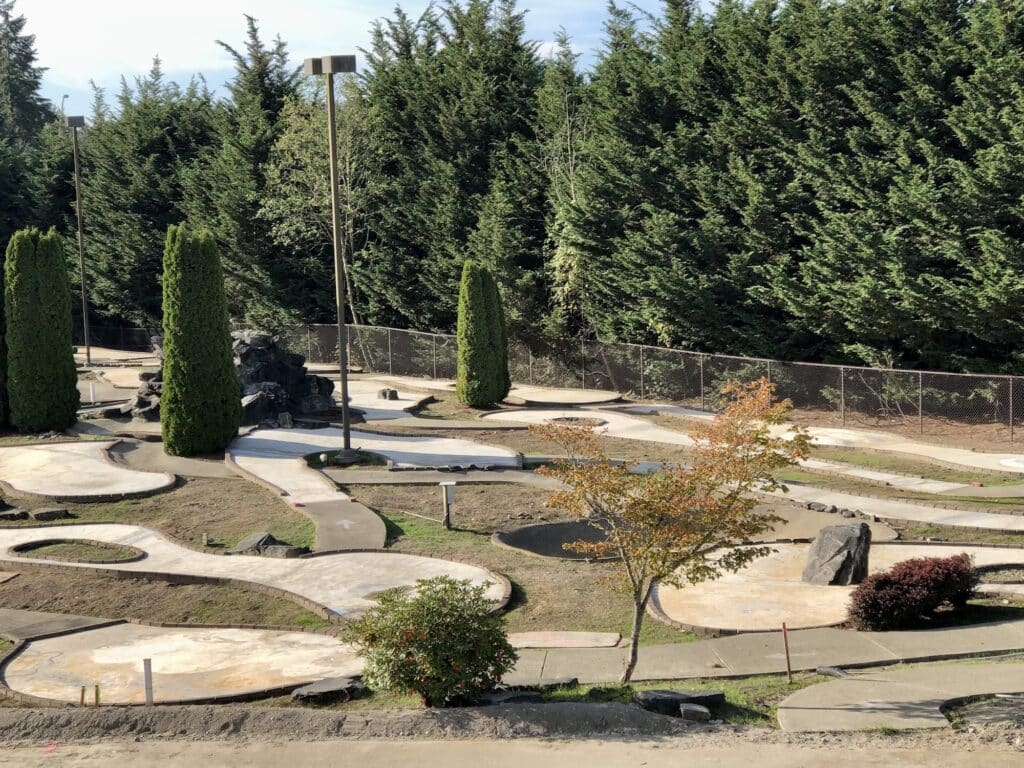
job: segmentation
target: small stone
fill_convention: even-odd
[[[263,547],[260,553],[263,557],[282,558],[290,559],[299,557],[308,552],[308,548],[291,546],[286,544],[274,544]]]
[[[846,509],[842,509],[840,512],[841,516],[848,519],[856,518],[856,512]]]
[[[290,413],[286,412],[278,413],[277,421],[279,428],[290,429],[294,427],[294,422]]]
[[[679,705],[679,714],[683,720],[698,722],[708,722],[712,718],[708,708],[698,704],[690,703],[686,702]]]
[[[708,706],[722,706],[725,702],[724,692],[720,691],[697,692],[656,689],[638,692],[634,694],[634,702],[645,710],[668,716],[679,716],[682,706],[689,705],[699,706],[706,711]]]
[[[810,502],[807,504],[807,508],[814,511],[822,512],[826,512],[828,509],[827,505],[819,502]]]
[[[52,507],[44,507],[32,511],[31,516],[34,520],[47,521],[69,518],[70,516],[66,508]]]

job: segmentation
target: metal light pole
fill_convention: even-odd
[[[71,128],[73,136],[73,148],[76,200],[77,230],[81,283],[81,297],[84,344],[86,352],[85,362],[87,366],[91,365],[91,348],[88,316],[87,285],[84,257],[83,220],[81,189],[80,158],[78,134],[78,129],[85,126],[85,120],[83,116],[65,116],[65,126]]]
[[[347,352],[345,341],[345,320],[343,283],[344,269],[342,251],[335,118],[334,74],[354,73],[356,69],[356,57],[352,55],[338,55],[305,59],[304,70],[307,75],[326,75],[329,160],[330,174],[333,242],[338,335],[339,366],[342,408],[343,438],[343,450],[351,451],[350,432],[350,416],[348,399]]]

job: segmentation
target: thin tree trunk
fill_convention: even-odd
[[[651,592],[651,586],[647,586],[642,595],[638,598],[634,594],[634,609],[629,656],[620,682],[627,685],[630,681],[638,660],[638,645],[640,632]]]

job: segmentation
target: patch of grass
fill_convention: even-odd
[[[29,557],[43,558],[61,561],[80,562],[105,562],[134,559],[139,553],[131,547],[68,540],[39,546],[29,546],[18,550],[18,554]]]
[[[315,540],[315,526],[309,518],[288,506],[276,495],[255,483],[238,478],[196,478],[183,481],[173,490],[148,497],[110,502],[70,503],[63,504],[75,518],[55,522],[54,527],[92,521],[134,524],[155,528],[170,537],[199,547],[206,532],[216,544],[226,548],[233,546],[243,537],[255,531],[267,531],[279,539],[294,545],[311,547]],[[7,500],[11,504],[28,508],[39,506],[39,502],[11,495]],[[3,521],[0,528],[34,524],[32,520],[22,521]]]
[[[728,724],[777,727],[776,713],[778,704],[789,695],[801,689],[824,681],[828,678],[810,673],[795,674],[793,684],[789,684],[785,675],[761,675],[738,679],[707,679],[676,681],[654,681],[621,685],[585,685],[552,690],[544,696],[546,701],[588,701],[629,703],[637,691],[660,689],[695,691],[721,691],[725,694],[726,705],[711,713]]]
[[[987,486],[1023,484],[1024,480],[1019,474],[991,472],[980,469],[957,468],[938,463],[903,455],[878,451],[816,445],[811,448],[812,457],[824,460],[853,465],[870,469],[924,477],[948,482],[969,484],[974,481],[981,481]]]
[[[886,520],[887,524],[899,533],[899,539],[906,541],[938,540],[965,544],[987,544],[1020,546],[1023,540],[1020,534],[989,531],[908,521]]]
[[[327,704],[313,704],[293,701],[289,696],[279,696],[260,700],[249,705],[253,707],[296,708],[336,711],[379,711],[420,710],[425,709],[419,696],[411,695],[397,694],[385,691],[372,691],[369,695],[352,701],[338,702]]]
[[[133,618],[151,621],[179,623],[258,624],[317,628],[330,625],[327,620],[282,597],[266,595],[243,587],[200,584],[173,585],[165,582],[67,570],[25,568],[13,579],[0,585],[0,607],[73,614],[102,618]]]
[[[545,503],[551,492],[524,484],[458,482],[451,507],[452,525],[458,529],[484,533],[510,529],[533,523],[559,521],[567,518],[560,510],[546,508]],[[420,485],[372,485],[356,484],[342,487],[345,493],[370,507],[391,513],[423,516],[440,521],[442,514],[439,490],[435,483]]]
[[[627,637],[631,628],[632,602],[627,595],[615,589],[621,577],[614,564],[573,562],[533,556],[491,545],[488,535],[462,531],[447,531],[440,525],[385,509],[379,509],[388,525],[390,547],[397,551],[474,563],[505,575],[512,581],[513,591],[507,614],[509,632],[548,630],[618,632]],[[696,639],[694,635],[663,624],[648,616],[643,625],[640,640],[641,645],[688,642]]]

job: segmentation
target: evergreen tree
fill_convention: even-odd
[[[109,112],[99,91],[85,150],[84,196],[88,201],[89,236],[86,241],[86,258],[92,269],[91,283],[99,314],[151,328],[160,324],[160,243],[168,227],[181,219],[182,177],[202,150],[213,141],[213,108],[210,92],[196,81],[184,88],[165,82],[157,59],[148,77],[137,80],[134,92],[123,80],[116,115]]]
[[[508,361],[508,337],[503,297],[500,289],[491,270],[483,266],[481,271],[487,310],[488,333],[494,344],[494,360],[495,368],[493,402],[500,402],[507,396],[511,388],[511,380]]]
[[[21,432],[37,432],[66,429],[75,423],[79,399],[76,368],[72,352],[70,292],[61,237],[52,229],[45,235],[34,229],[16,232],[8,245],[4,267],[4,294],[5,336],[7,348],[7,387],[10,422]]]
[[[288,100],[297,93],[298,70],[288,62],[285,44],[279,37],[270,48],[261,39],[256,21],[248,15],[245,50],[240,51],[223,42],[218,43],[235,61],[235,76],[227,85],[230,97],[216,113],[216,144],[208,149],[186,175],[184,207],[193,225],[208,228],[217,240],[225,267],[229,308],[233,315],[256,327],[274,329],[297,319],[289,316],[289,269],[279,259],[267,222],[257,214],[266,189],[266,165],[281,128],[281,114]]]
[[[371,322],[405,324],[423,329],[450,328],[454,320],[457,277],[472,233],[477,229],[481,206],[491,187],[497,153],[517,136],[531,137],[536,92],[543,69],[532,44],[524,42],[523,17],[511,0],[469,0],[465,4],[450,0],[438,10],[430,9],[416,22],[397,10],[394,18],[376,25],[364,80],[366,99],[375,119],[376,137],[395,150],[381,168],[381,204],[368,214],[373,236],[358,274],[360,291],[366,298]]]
[[[36,66],[35,36],[23,34],[26,21],[24,16],[15,16],[14,0],[0,0],[0,121],[9,139],[30,144],[46,122],[54,118],[51,104],[39,94],[42,76],[44,69]]]
[[[235,373],[223,276],[216,244],[212,234],[203,230],[192,232],[185,225],[172,226],[167,231],[163,264],[163,389],[161,397],[161,421],[164,451],[171,455],[189,456],[223,451],[237,433],[242,415],[239,384]]]
[[[486,268],[473,260],[468,259],[464,262],[458,298],[457,367],[456,396],[461,403],[474,407],[483,407],[499,401],[507,391],[507,356],[503,362],[501,358],[503,340],[500,303],[496,307],[497,293],[495,285]]]

